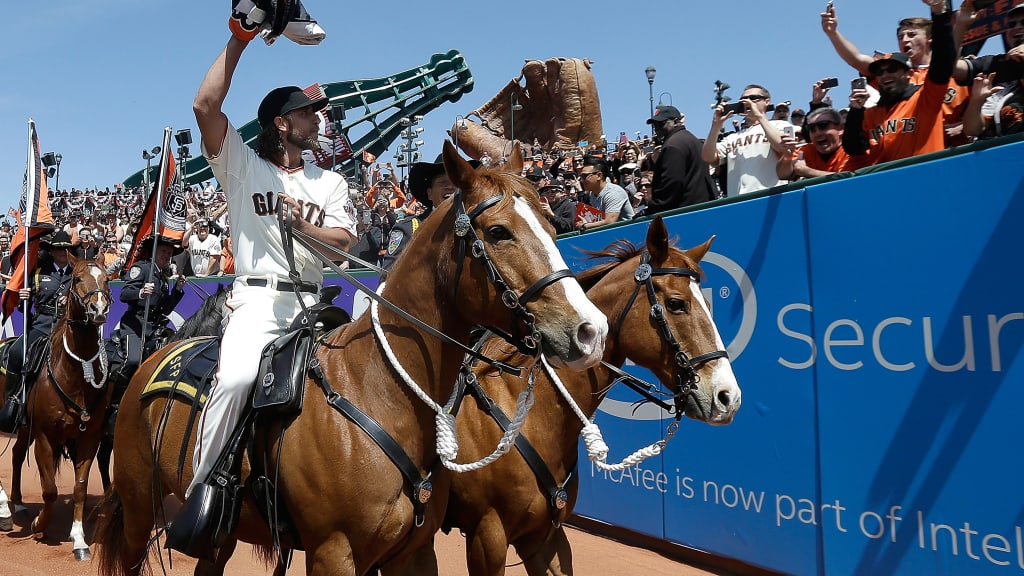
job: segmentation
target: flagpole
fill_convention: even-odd
[[[23,260],[26,264],[23,268],[24,275],[22,288],[30,289],[29,280],[31,273],[28,266],[30,241],[29,219],[35,200],[36,179],[39,175],[35,173],[33,160],[35,153],[33,138],[35,131],[34,119],[29,118],[28,123],[28,150],[26,164],[25,195],[26,203],[21,215],[23,219],[21,223],[24,239]],[[26,300],[21,300],[19,293],[19,306],[22,310],[22,321],[23,325],[22,336],[22,371],[24,371],[27,360],[28,334],[29,307]]]
[[[156,260],[158,245],[157,239],[160,232],[159,221],[163,198],[163,192],[168,185],[166,172],[170,159],[170,140],[172,131],[172,127],[165,127],[163,141],[161,149],[162,150],[157,189],[153,193],[157,194],[153,218],[151,263],[147,277],[146,284],[153,283],[153,270]],[[148,295],[145,300],[140,349],[144,355],[147,332],[148,319],[150,307],[150,298]]]

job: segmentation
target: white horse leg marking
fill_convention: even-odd
[[[6,518],[10,518],[12,515],[9,506],[9,499],[7,494],[4,489],[0,486],[0,519]]]
[[[81,521],[75,520],[72,525],[70,536],[73,543],[73,550],[87,549],[89,548],[85,541],[83,524]]]

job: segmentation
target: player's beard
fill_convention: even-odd
[[[287,142],[297,147],[301,150],[314,150],[319,146],[318,135],[315,131],[310,135],[305,135],[301,132],[293,127],[291,127],[286,134],[286,138]]]

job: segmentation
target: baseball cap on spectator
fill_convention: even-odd
[[[617,169],[621,173],[632,172],[637,168],[637,164],[632,162],[628,163],[624,163]]]
[[[795,108],[791,113],[792,124],[798,124],[797,119],[802,119],[806,117],[806,113],[800,108]]]
[[[677,119],[682,116],[678,109],[670,105],[659,105],[655,110],[655,114],[647,122],[648,125],[656,122],[663,122],[670,119]]]
[[[1007,12],[1007,16],[1010,16],[1017,12],[1024,11],[1024,2],[1018,2],[1016,5]]]
[[[879,75],[879,68],[885,63],[894,63],[899,65],[908,70],[910,70],[910,58],[906,53],[898,52],[894,52],[890,53],[880,54],[876,56],[874,61],[870,64],[868,68],[872,75]]]
[[[549,178],[544,181],[539,190],[539,192],[543,194],[543,193],[553,191],[564,191],[565,189],[564,181],[560,178]]]
[[[309,106],[313,107],[314,111],[318,111],[326,107],[329,101],[326,97],[311,98],[296,86],[278,87],[268,93],[261,102],[258,109],[258,121],[261,127],[266,128],[272,126],[275,118],[286,114],[292,111]]]

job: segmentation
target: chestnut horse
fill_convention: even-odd
[[[522,159],[517,146],[509,166],[511,173],[489,167],[474,168],[446,141],[442,155],[448,176],[461,191],[441,204],[424,220],[391,271],[382,296],[428,325],[465,344],[475,324],[496,326],[510,333],[536,336],[543,351],[562,365],[583,369],[601,360],[608,320],[590,303],[564,263],[554,243],[554,231],[541,214],[537,192],[521,175]],[[307,376],[303,411],[287,425],[282,441],[273,440],[259,455],[273,471],[279,464],[278,499],[290,513],[299,542],[282,542],[284,547],[305,549],[307,575],[363,575],[385,561],[400,563],[412,551],[430,543],[444,516],[450,477],[443,471],[433,475],[432,495],[418,518],[410,494],[411,484],[367,434],[335,410],[319,384]],[[462,349],[429,333],[383,306],[378,315],[364,314],[357,321],[327,335],[316,355],[329,386],[372,418],[399,444],[420,475],[427,475],[438,460],[435,429],[440,405],[450,399],[463,358]],[[148,561],[147,545],[157,519],[154,511],[165,494],[181,495],[191,480],[190,453],[184,460],[186,469],[179,472],[178,457],[191,407],[185,403],[156,396],[139,401],[140,392],[164,353],[159,351],[141,366],[124,397],[116,426],[113,483],[104,500],[104,520],[97,529],[102,575],[136,575]],[[268,547],[270,534],[252,503],[246,499],[234,538]],[[235,539],[220,551],[212,573],[222,568]],[[430,557],[417,573],[436,574],[436,562]]]
[[[66,454],[74,463],[76,481],[73,495],[74,517],[70,535],[76,560],[92,558],[84,536],[83,519],[90,470],[103,430],[104,417],[111,391],[107,383],[107,369],[102,330],[112,301],[103,263],[78,259],[71,256],[72,278],[49,340],[49,350],[45,365],[29,389],[26,406],[28,424],[18,429],[17,438],[12,452],[13,468],[11,503],[22,507],[21,478],[22,467],[31,441],[35,442],[35,456],[42,489],[43,508],[31,524],[31,532],[40,539],[50,524],[53,506],[58,494],[55,478],[62,455]],[[7,499],[0,487],[0,498]]]
[[[675,399],[673,411],[712,424],[730,424],[741,403],[741,394],[724,347],[699,286],[701,272],[698,263],[708,251],[712,240],[685,252],[670,245],[665,224],[659,216],[650,223],[644,248],[620,241],[593,256],[610,260],[577,275],[592,302],[608,317],[611,325],[603,360],[620,368],[627,358],[651,371]],[[583,424],[565,398],[554,389],[547,374],[537,377],[537,399],[521,435],[532,443],[555,485],[545,486],[518,450],[485,468],[453,477],[446,522],[466,533],[469,574],[476,576],[504,574],[508,545],[514,545],[530,576],[572,574],[571,551],[560,523],[572,512],[577,493],[578,441]],[[589,421],[617,376],[603,365],[581,372],[558,369],[556,374]],[[462,434],[459,441],[468,460],[480,457],[502,432],[491,415],[467,398],[458,415],[458,429],[475,431],[475,435]],[[514,407],[519,384],[478,363],[474,371],[483,390],[506,411]],[[514,362],[515,352],[496,339],[483,348],[486,355]],[[663,327],[652,309],[660,306]]]

